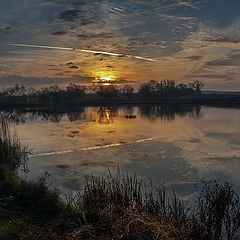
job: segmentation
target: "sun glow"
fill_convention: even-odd
[[[102,85],[107,86],[111,86],[113,84],[109,83],[105,83],[107,82],[103,83],[102,84]]]
[[[104,77],[100,77],[100,80],[105,81],[113,81],[113,77],[111,76],[106,76]]]
[[[107,86],[111,85],[111,84],[116,82],[118,79],[115,73],[116,72],[110,71],[97,71],[93,74],[95,75],[95,79],[94,79],[93,83],[101,83],[103,85]]]

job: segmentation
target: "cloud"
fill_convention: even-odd
[[[80,5],[85,5],[91,2],[101,2],[101,0],[46,0],[46,2],[48,2],[58,4],[65,4]]]
[[[171,15],[163,13],[160,13],[159,15],[161,19],[172,22],[179,21],[185,21],[193,23],[194,22],[198,22],[197,18],[192,16],[187,16]]]
[[[114,33],[108,32],[102,32],[100,33],[92,33],[86,34],[88,33],[84,34],[84,33],[82,34],[78,34],[77,37],[85,39],[89,39],[104,38],[113,38],[118,36]]]
[[[135,81],[122,79],[117,79],[115,80],[109,80],[111,81],[107,80],[94,80],[91,82],[96,83],[102,82],[100,83],[104,84],[105,83],[115,85],[122,84],[120,85],[125,84],[129,84],[136,83]]]
[[[194,75],[196,74],[187,76],[189,78],[197,78],[212,79],[229,79],[229,75],[225,74],[221,75],[222,74],[201,74],[197,75],[199,74]]]
[[[51,34],[57,36],[62,36],[68,34],[64,31],[56,31]]]
[[[134,83],[136,82],[132,80],[128,80],[120,79],[116,81],[116,83],[121,84]]]
[[[174,58],[179,59],[186,59],[192,61],[199,61],[203,59],[203,56],[199,55],[192,55],[188,56],[177,56]]]
[[[60,20],[62,20],[68,22],[78,22],[78,24],[82,25],[86,25],[94,23],[97,19],[93,18],[93,16],[87,16],[84,11],[78,10],[68,10],[59,14],[57,18]]]
[[[219,36],[215,36],[215,39],[214,36],[209,36],[209,40],[207,36],[206,41],[216,43],[220,43],[218,44],[224,43],[222,44],[226,43],[230,43],[233,44],[240,43],[240,36],[221,36],[223,35]],[[224,34],[228,34],[232,32],[228,31]],[[235,35],[235,31],[234,34]]]
[[[16,76],[12,76],[0,77],[0,86],[9,86],[13,85],[17,83],[18,84],[35,87],[41,86],[60,85],[65,85],[69,83],[70,82],[81,84],[86,84],[91,83],[94,79],[91,77],[77,76],[73,76],[66,78],[57,78],[37,77],[25,77],[14,75]]]
[[[217,28],[210,27],[202,23],[199,27],[198,31],[195,32],[190,35],[185,43],[187,43],[189,47],[218,47],[234,49],[240,49],[240,28],[238,27],[229,27],[221,29]]]
[[[68,68],[72,69],[78,69],[78,67],[74,65],[73,65]]]
[[[207,66],[219,67],[232,66],[238,66],[239,68],[240,64],[240,50],[237,50],[233,51],[224,58],[218,59],[214,61],[207,62],[206,65]]]
[[[159,8],[166,9],[164,8],[170,9],[168,8],[172,9],[181,7],[194,9],[195,10],[199,10],[200,8],[200,3],[203,1],[193,0],[147,0],[149,1],[141,0],[134,0],[135,2],[139,2],[143,4],[154,4]]]
[[[1,27],[0,25],[0,33],[9,33],[13,30],[12,29],[10,26]]]

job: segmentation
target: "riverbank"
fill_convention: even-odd
[[[197,96],[184,97],[176,98],[140,98],[136,96],[128,99],[124,98],[109,98],[101,99],[87,96],[83,98],[76,100],[61,100],[63,99],[54,100],[54,99],[46,101],[28,101],[28,97],[14,98],[2,98],[0,104],[0,109],[9,108],[30,108],[47,109],[56,107],[60,106],[64,108],[65,107],[88,106],[113,105],[121,106],[128,105],[167,104],[196,104],[206,106],[212,106],[235,107],[240,107],[240,93],[235,93],[237,94],[231,93],[233,94],[204,94]]]

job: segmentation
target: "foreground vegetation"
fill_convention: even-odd
[[[146,240],[150,239],[173,240],[188,240],[192,239],[201,240],[239,239],[240,217],[240,202],[238,196],[230,184],[216,181],[203,183],[201,191],[196,199],[196,203],[192,207],[185,202],[178,199],[173,191],[171,198],[166,195],[164,185],[156,188],[150,183],[134,176],[122,176],[119,171],[113,176],[110,171],[107,177],[90,177],[86,179],[83,189],[77,193],[61,198],[59,192],[48,188],[48,175],[43,176],[36,182],[26,182],[17,176],[18,163],[13,170],[12,162],[18,161],[22,164],[27,158],[26,146],[16,148],[17,136],[14,132],[11,132],[5,120],[1,131],[8,133],[0,135],[0,148],[5,149],[3,145],[8,144],[8,153],[18,151],[19,154],[8,155],[6,162],[1,159],[7,155],[1,154],[0,165],[0,240],[30,239],[34,240],[57,239],[69,240],[92,239],[101,239]],[[6,137],[16,140],[6,141]]]

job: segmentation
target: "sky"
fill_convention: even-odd
[[[0,88],[17,83],[32,87],[39,87],[49,85],[55,85],[64,86],[71,82],[79,84],[88,84],[101,80],[110,81],[114,83],[138,85],[149,80],[173,79],[179,82],[189,82],[195,80],[200,80],[204,82],[207,89],[225,90],[240,90],[240,0],[234,0],[96,0],[0,0]]]

